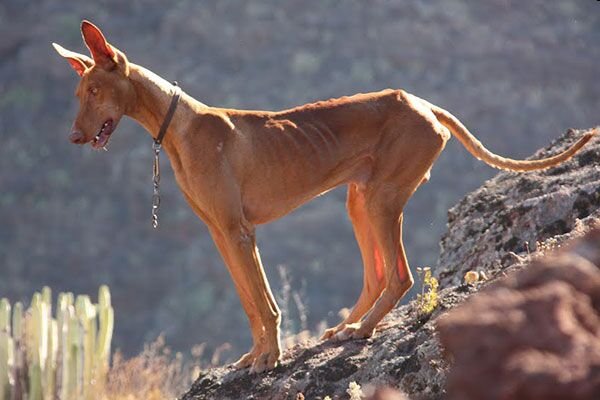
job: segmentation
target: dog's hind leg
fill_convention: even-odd
[[[395,203],[395,208],[388,205],[380,205],[375,209],[371,206],[369,215],[372,222],[373,230],[376,240],[382,251],[385,269],[385,288],[373,307],[365,317],[363,321],[348,325],[342,330],[336,334],[336,338],[340,340],[370,337],[374,332],[377,324],[397,303],[410,288],[413,284],[413,279],[407,262],[401,237],[402,233],[402,207],[409,196],[403,196],[403,201]]]
[[[362,338],[371,336],[379,322],[397,303],[413,285],[413,280],[406,257],[402,237],[403,209],[415,190],[426,180],[426,176],[433,163],[445,145],[445,138],[441,135],[429,124],[423,124],[409,127],[405,132],[418,132],[418,134],[389,136],[389,143],[379,154],[378,163],[374,168],[375,172],[367,183],[364,193],[366,213],[377,245],[381,252],[384,263],[385,277],[385,289],[373,307],[361,321],[351,324],[336,334],[336,338],[343,340],[349,338]]]
[[[364,269],[363,288],[361,293],[355,305],[349,315],[338,325],[325,331],[321,338],[323,340],[331,338],[348,324],[354,323],[360,320],[371,308],[380,295],[384,288],[385,281],[383,260],[381,252],[377,247],[375,242],[375,238],[366,213],[364,194],[361,188],[357,184],[351,183],[348,188],[347,208],[349,216],[353,225],[355,235],[361,252]]]

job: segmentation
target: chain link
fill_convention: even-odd
[[[161,143],[154,142],[153,145],[154,154],[153,173],[153,189],[151,219],[153,228],[157,229],[159,225],[158,212],[160,205],[160,162],[159,158],[161,147]]]
[[[158,213],[160,206],[161,199],[160,198],[160,161],[159,159],[162,141],[166,133],[177,106],[181,92],[176,81],[173,82],[174,90],[171,100],[171,103],[164,120],[153,143],[154,156],[153,171],[153,192],[152,201],[151,220],[153,228],[157,229],[159,225],[159,220]]]

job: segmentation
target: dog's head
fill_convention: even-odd
[[[72,143],[81,144],[90,143],[96,149],[105,147],[121,118],[133,102],[135,94],[133,86],[129,79],[129,65],[125,54],[108,43],[100,30],[89,21],[84,20],[81,25],[83,39],[93,58],[70,51],[55,43],[53,45],[57,52],[68,61],[71,66],[81,78],[75,94],[79,98],[80,108],[71,130],[69,138]]]

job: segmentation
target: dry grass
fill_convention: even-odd
[[[187,364],[180,353],[172,354],[169,348],[165,346],[164,338],[159,337],[155,342],[145,346],[144,350],[137,356],[126,360],[118,351],[114,356],[112,366],[108,375],[108,381],[103,396],[103,400],[135,400],[139,399],[154,400],[174,399],[183,392],[188,389],[200,372],[199,360],[203,352],[203,345],[192,350],[193,360]]]
[[[293,282],[286,266],[284,265],[278,265],[278,271],[281,282],[281,289],[277,296],[277,301],[280,306],[282,317],[282,327],[283,349],[288,349],[299,343],[304,343],[316,338],[308,328],[308,310],[303,299],[305,295],[303,286],[298,290],[293,290]]]
[[[186,362],[180,353],[173,354],[166,345],[163,337],[159,337],[155,342],[145,346],[143,351],[138,355],[130,359],[126,359],[118,351],[114,356],[106,387],[103,394],[98,397],[104,400],[157,400],[174,399],[189,388],[194,381],[199,376],[202,367],[212,367],[220,365],[223,360],[223,354],[231,349],[231,345],[227,342],[216,348],[211,357],[204,357],[205,345],[198,345],[191,350],[191,360]],[[306,327],[307,323],[307,310],[302,300],[302,291],[292,290],[291,279],[284,266],[279,266],[279,272],[282,283],[282,289],[278,300],[282,305],[284,340],[285,348],[291,347],[295,344],[309,342],[316,339]],[[292,310],[298,321],[292,319]],[[201,363],[201,359],[210,360],[205,363]]]

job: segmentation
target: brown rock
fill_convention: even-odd
[[[391,388],[384,387],[382,388],[377,388],[372,395],[368,396],[366,400],[407,400],[407,398],[400,392]]]
[[[561,252],[533,263],[528,267],[492,285],[438,321],[441,342],[455,360],[447,382],[448,399],[600,399],[600,229],[596,229]]]

